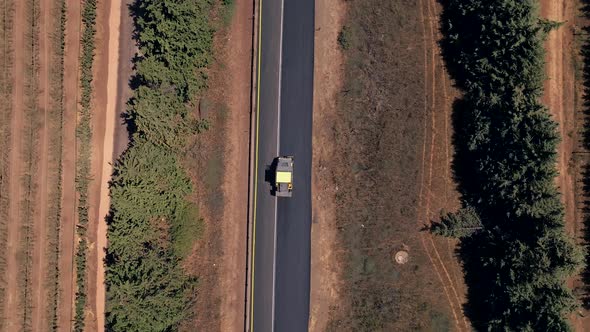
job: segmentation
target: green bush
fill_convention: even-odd
[[[351,40],[351,32],[349,27],[345,26],[344,25],[338,35],[337,40],[338,43],[343,50],[347,50],[350,48]]]
[[[107,293],[106,324],[109,331],[173,331],[189,313],[196,286],[196,278],[186,275],[181,266],[181,260],[190,250],[195,239],[200,233],[201,224],[196,206],[186,199],[192,192],[192,184],[179,161],[186,148],[187,139],[208,127],[208,122],[194,118],[190,110],[195,107],[192,98],[206,86],[205,68],[211,60],[212,30],[209,24],[209,14],[212,1],[150,0],[137,2],[132,6],[140,50],[136,62],[136,88],[128,106],[126,116],[133,139],[128,149],[115,164],[111,185],[111,212],[108,230],[107,273],[106,277]]]

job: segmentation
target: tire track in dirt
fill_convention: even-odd
[[[15,1],[14,37],[14,46],[13,88],[14,94],[11,124],[11,146],[9,156],[9,203],[7,244],[6,251],[7,259],[6,278],[7,286],[4,314],[6,331],[18,331],[22,329],[19,311],[21,307],[19,296],[18,274],[20,270],[17,258],[20,246],[20,229],[21,215],[20,204],[23,193],[21,179],[24,173],[22,159],[23,137],[24,89],[25,54],[24,56],[25,42],[26,15],[26,4],[22,1]]]
[[[450,106],[448,96],[448,86],[447,75],[440,48],[437,42],[442,37],[439,29],[435,29],[435,24],[438,25],[438,18],[440,14],[437,10],[437,4],[435,0],[429,0],[428,5],[428,13],[431,18],[430,23],[431,39],[431,43],[433,51],[433,68],[437,69],[439,73],[442,93],[442,99],[440,100],[444,125],[443,139],[444,145],[444,158],[443,162],[444,174],[444,197],[441,206],[447,208],[450,204],[450,199],[449,195],[453,189],[451,186],[452,181],[450,170],[451,162],[449,137],[450,137],[449,127],[450,111]],[[462,270],[456,258],[453,254],[454,250],[449,239],[443,241],[447,244],[446,248],[449,258],[451,272],[448,271],[434,241],[432,236],[430,236],[433,247],[445,272],[449,282],[453,290],[458,307],[461,313],[462,303],[461,298],[457,291],[462,275],[458,275]],[[434,126],[434,115],[441,112],[436,112],[436,104],[433,99],[433,130],[431,151],[432,155],[434,154],[435,142],[440,142],[441,138],[435,139],[437,132]],[[430,169],[431,173],[429,180],[429,188],[431,188],[432,182],[432,170],[434,166],[433,160],[431,159]],[[462,320],[466,329],[469,330],[469,325],[464,314],[462,314]],[[435,50],[438,54],[435,61]],[[437,96],[435,88],[433,96]],[[429,207],[426,211],[431,212]],[[431,218],[436,217],[432,214]],[[453,277],[450,276],[453,272]]]
[[[35,180],[37,189],[33,229],[33,244],[32,271],[31,275],[32,281],[32,326],[34,331],[43,331],[48,325],[46,314],[47,310],[45,298],[45,279],[47,275],[46,256],[48,249],[46,245],[47,228],[48,174],[48,135],[48,115],[50,104],[49,92],[50,88],[49,76],[50,56],[50,15],[51,7],[50,0],[40,0],[39,30],[39,78],[40,88],[39,111],[43,113],[41,129],[39,133],[40,141],[38,142],[39,150],[39,167],[36,171],[37,176]]]
[[[96,331],[105,331],[105,300],[106,296],[105,287],[105,268],[104,264],[105,252],[107,245],[107,227],[105,219],[109,211],[110,206],[109,183],[112,172],[114,140],[114,128],[116,120],[117,108],[117,97],[119,58],[119,35],[121,20],[121,1],[111,1],[108,7],[108,13],[107,13],[109,25],[108,34],[108,69],[106,83],[106,92],[107,97],[104,118],[105,122],[104,138],[102,156],[102,163],[100,179],[100,197],[98,211],[96,242],[97,259],[96,264],[97,269],[96,280],[96,300],[95,305]]]
[[[436,122],[435,118],[436,102],[437,70],[436,52],[437,48],[435,39],[434,26],[434,22],[438,21],[434,17],[432,7],[437,5],[428,0],[427,5],[428,14],[427,19],[424,10],[424,4],[420,0],[420,16],[422,24],[424,43],[425,89],[427,91],[431,90],[430,99],[428,95],[425,96],[425,112],[430,115],[430,130],[428,130],[427,120],[424,124],[424,140],[422,156],[421,184],[418,207],[424,212],[424,218],[419,218],[417,223],[425,222],[433,217],[431,212],[432,182],[434,166],[434,160],[436,137]],[[432,235],[421,232],[420,235],[424,249],[430,260],[444,289],[449,305],[454,317],[457,328],[462,331],[464,326],[465,330],[470,330],[462,311],[462,304],[452,279],[444,263],[433,239]],[[427,163],[426,148],[428,137],[430,133],[430,140],[428,156],[429,162]],[[429,40],[430,44],[430,62],[428,59],[428,48],[426,44]],[[429,27],[429,36],[427,36],[425,23],[427,20]],[[426,164],[428,165],[428,180],[425,182]],[[423,194],[426,188],[426,195]],[[430,78],[428,72],[431,71]]]
[[[424,197],[424,188],[426,164],[426,152],[428,133],[427,121],[424,121],[424,138],[421,161],[420,189],[418,197],[418,218],[417,223],[420,225],[422,221],[426,219],[428,213],[426,212],[423,218],[421,214]],[[437,265],[434,260],[426,243],[426,238],[428,235],[423,232],[420,232],[420,238],[424,249],[441,283],[455,321],[457,328],[460,326],[457,314],[454,307],[448,288],[444,281]],[[428,49],[426,45],[427,38],[426,31],[424,9],[423,10],[424,5],[422,0],[419,1],[420,13],[420,19],[422,26],[424,45],[424,73],[425,91],[429,90],[428,82],[430,82],[428,71],[429,71]],[[429,99],[428,95],[425,95],[425,101],[424,105],[426,114],[430,114],[429,109]],[[434,84],[434,75],[431,80]]]

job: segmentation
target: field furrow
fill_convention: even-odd
[[[24,74],[26,58],[25,43],[26,16],[27,4],[22,1],[15,1],[15,8],[13,33],[14,49],[14,63],[12,68],[12,76],[13,94],[11,118],[11,133],[9,159],[9,177],[8,220],[6,254],[7,258],[6,277],[6,294],[4,303],[5,331],[16,331],[22,329],[21,310],[21,300],[19,296],[18,279],[19,265],[18,258],[19,254],[21,210],[20,206],[23,190],[20,179],[24,173],[22,159],[23,139],[24,107]]]
[[[4,102],[0,104],[0,247],[6,248],[7,244],[7,235],[9,199],[9,167],[11,143],[11,111],[13,107],[12,86],[13,73],[12,68],[13,55],[12,48],[12,29],[14,10],[12,0],[0,1],[0,75],[0,97]],[[7,251],[3,249],[0,253],[0,299],[5,299],[6,289],[6,278],[5,273],[6,269]],[[6,319],[4,313],[4,305],[0,305],[0,330],[4,330]]]

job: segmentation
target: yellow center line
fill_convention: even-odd
[[[253,211],[253,225],[252,244],[251,251],[252,255],[251,262],[251,289],[250,300],[251,304],[250,311],[250,331],[253,332],[254,320],[254,286],[255,264],[255,253],[256,231],[256,220],[257,198],[257,184],[259,144],[259,131],[260,105],[261,57],[261,43],[262,21],[262,0],[259,0],[259,10],[258,39],[257,50],[258,54],[257,69],[257,80],[256,113],[255,154],[254,177],[254,188]]]

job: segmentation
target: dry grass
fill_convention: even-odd
[[[337,242],[341,244],[341,250],[335,253],[344,273],[340,290],[341,302],[331,309],[327,331],[355,330],[360,331],[406,331],[410,330],[439,331],[464,330],[466,325],[461,310],[463,291],[461,271],[454,256],[454,243],[433,239],[421,231],[422,227],[438,216],[442,209],[454,209],[457,204],[457,196],[450,176],[450,114],[448,105],[452,94],[437,48],[436,4],[432,1],[419,2],[407,0],[385,3],[374,0],[352,0],[347,3],[345,63],[343,88],[338,97],[337,118],[332,127],[332,140],[336,144],[333,158],[317,162],[335,184]],[[393,263],[393,254],[402,247],[409,248],[410,260],[405,266]]]

